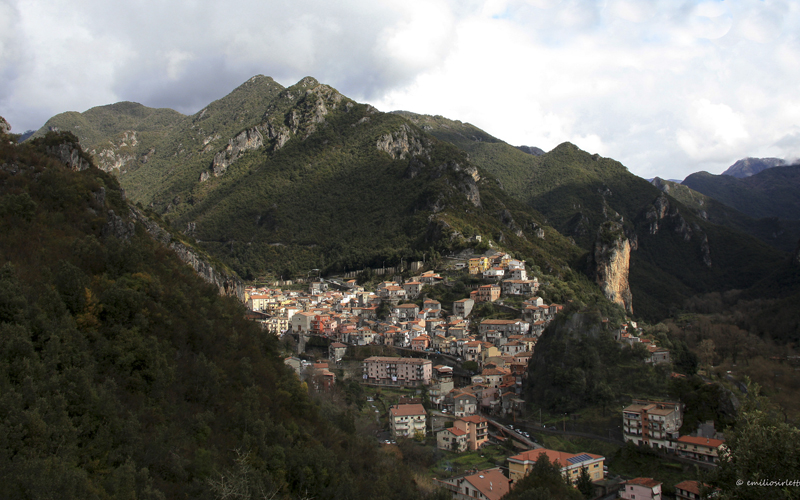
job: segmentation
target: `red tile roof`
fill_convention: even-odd
[[[402,404],[391,408],[390,412],[392,416],[408,416],[425,415],[426,411],[421,404]]]
[[[723,444],[724,444],[724,440],[709,438],[686,436],[680,436],[677,442],[683,443],[701,446],[711,447],[716,448]]]
[[[655,480],[651,478],[645,478],[639,477],[641,478],[636,478],[626,481],[626,484],[633,485],[638,485],[650,488],[654,488],[662,484],[662,483]]]
[[[463,478],[490,500],[498,500],[507,494],[510,489],[510,480],[501,473],[500,469],[488,469]]]

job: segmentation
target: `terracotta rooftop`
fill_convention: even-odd
[[[626,481],[626,484],[633,485],[638,485],[650,488],[654,488],[662,484],[662,483],[655,480],[651,478],[644,478],[641,477],[632,479]]]

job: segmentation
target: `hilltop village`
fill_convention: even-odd
[[[250,318],[291,345],[295,353],[284,360],[314,391],[325,392],[337,385],[336,371],[361,385],[367,393],[376,393],[366,400],[380,420],[379,395],[395,395],[386,408],[383,430],[377,436],[388,446],[403,438],[435,444],[438,449],[457,454],[479,452],[489,445],[503,445],[508,451],[500,468],[458,470],[436,481],[458,498],[500,499],[544,455],[551,463],[558,462],[563,475],[590,498],[617,493],[623,498],[661,498],[662,483],[651,478],[609,479],[605,456],[585,452],[573,453],[543,448],[518,421],[527,413],[522,388],[531,357],[546,326],[563,310],[564,305],[545,302],[538,294],[540,286],[538,278],[527,273],[524,263],[501,251],[450,261],[444,270],[423,270],[423,262],[411,263],[411,275],[404,280],[398,269],[378,269],[372,289],[359,284],[354,272],[343,278],[310,278],[303,284],[283,282],[283,287],[246,289]],[[636,400],[622,411],[621,431],[624,441],[669,453],[676,458],[712,466],[724,448],[724,438],[711,427],[703,435],[679,436],[685,408],[680,402]],[[636,323],[629,321],[612,332],[620,347],[640,344],[649,354],[644,363],[670,363],[670,351],[643,337]],[[438,287],[452,287],[455,276],[472,278],[465,296],[446,305],[427,296]],[[685,480],[667,487],[678,498],[699,498],[701,486],[697,481]],[[507,319],[477,318],[473,312],[488,302]]]

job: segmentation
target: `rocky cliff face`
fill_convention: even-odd
[[[244,284],[237,276],[217,269],[194,250],[181,242],[173,239],[171,235],[143,213],[137,209],[131,207],[130,217],[143,225],[150,236],[170,248],[185,263],[191,266],[194,270],[204,281],[217,287],[221,295],[234,296],[244,303],[245,299]]]
[[[88,169],[91,165],[89,161],[83,157],[80,145],[66,142],[55,146],[48,146],[46,149],[47,153],[52,155],[59,159],[59,160],[73,170],[80,171]]]
[[[127,130],[120,135],[115,141],[109,141],[101,147],[92,149],[91,152],[99,168],[105,171],[110,172],[116,170],[118,174],[125,173],[129,165],[137,159],[135,149],[139,142],[136,131],[131,130]],[[141,161],[146,164],[149,155],[147,154],[142,157]]]
[[[419,156],[427,156],[427,153],[424,142],[416,136],[408,125],[403,124],[398,130],[380,137],[376,144],[377,149],[387,153],[395,160],[400,159],[413,158]]]
[[[600,229],[591,256],[595,273],[595,281],[601,288],[604,294],[609,300],[622,306],[629,314],[633,314],[632,299],[628,277],[629,275],[631,243],[624,233],[622,224],[615,222],[605,222]]]
[[[9,123],[1,116],[0,117],[0,134],[6,134],[10,133],[11,127]]]
[[[336,90],[307,76],[299,82],[294,92],[288,89],[281,94],[277,103],[273,104],[264,114],[262,122],[239,133],[228,141],[227,145],[214,156],[210,170],[202,173],[200,177],[201,182],[208,180],[211,175],[218,177],[224,174],[227,169],[247,151],[267,147],[274,151],[281,149],[292,137],[298,137],[302,140],[307,138],[325,123],[325,118],[331,111],[336,109],[346,100],[345,107],[348,111],[353,104]],[[204,143],[208,148],[217,137],[209,136]],[[287,112],[285,108],[287,102],[292,104]]]
[[[263,146],[264,139],[257,126],[243,131],[230,140],[224,150],[218,152],[215,156],[212,163],[212,173],[216,178],[223,174],[231,164],[248,150],[257,149]]]

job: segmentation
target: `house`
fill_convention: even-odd
[[[490,267],[490,262],[488,258],[484,257],[478,257],[469,259],[468,264],[469,274],[481,274]]]
[[[419,306],[410,302],[409,304],[403,304],[395,306],[392,310],[392,315],[396,317],[400,322],[416,320],[419,313]]]
[[[506,279],[501,282],[501,292],[505,295],[528,295],[536,292],[538,288],[538,282],[533,280],[513,279]]]
[[[328,364],[324,362],[319,363],[314,363],[313,368],[312,383],[317,391],[330,391],[335,385],[335,374],[328,370]]]
[[[432,376],[432,362],[426,359],[416,358],[399,358],[374,356],[363,360],[363,382],[367,384],[389,386],[395,386],[416,387],[420,385],[430,385]]]
[[[499,468],[494,468],[437,481],[452,493],[454,500],[499,500],[509,492],[511,483],[507,477],[501,472]]]
[[[454,423],[454,427],[467,433],[468,450],[474,451],[485,445],[488,441],[488,420],[478,415],[464,417],[457,419]]]
[[[717,496],[719,489],[714,489],[716,492],[711,492],[705,495],[702,495],[701,490],[701,482],[694,480],[687,480],[676,484],[675,487],[675,496],[676,500],[701,500]],[[706,483],[705,487],[711,489]]]
[[[252,311],[262,311],[267,308],[268,304],[273,300],[272,296],[263,294],[254,294],[249,297],[247,302],[248,308]]]
[[[601,456],[585,453],[574,454],[542,448],[537,448],[508,458],[509,477],[513,483],[524,477],[531,469],[541,455],[546,455],[551,463],[559,463],[562,473],[572,484],[576,484],[582,468],[586,469],[589,476],[592,481],[604,479],[604,471],[603,466],[605,458]]]
[[[479,333],[484,336],[488,331],[493,330],[499,332],[502,337],[506,338],[511,335],[524,335],[528,333],[530,327],[529,323],[519,319],[510,320],[492,319],[483,319],[479,327]]]
[[[428,335],[423,333],[411,340],[411,348],[415,351],[424,351],[429,349],[431,343],[431,339]]]
[[[312,281],[309,285],[309,293],[313,295],[318,295],[323,293],[328,290],[328,284],[324,282],[321,278],[319,281]]]
[[[406,298],[406,293],[404,288],[400,286],[396,285],[388,285],[383,288],[379,290],[379,297],[386,299],[402,299]]]
[[[468,438],[466,431],[454,427],[443,429],[437,433],[437,448],[448,451],[458,452],[458,453],[466,451]]]
[[[672,402],[641,400],[634,400],[632,404],[623,409],[623,432],[624,440],[639,445],[648,445],[657,449],[675,450],[675,444],[682,422],[683,413],[681,403]]]
[[[660,347],[653,345],[648,346],[648,350],[650,353],[650,357],[645,360],[646,363],[658,364],[661,363],[670,363],[670,352],[667,348]]]
[[[506,271],[501,267],[491,267],[483,272],[482,275],[484,279],[494,279],[498,280],[504,277]]]
[[[346,354],[347,346],[339,342],[334,342],[329,345],[328,353],[329,351],[329,358],[332,362],[337,363],[341,361]]]
[[[303,334],[310,334],[312,330],[312,324],[315,318],[316,314],[312,312],[300,312],[293,315],[291,320],[292,332],[296,334],[302,333]]]
[[[426,411],[421,404],[400,404],[390,407],[390,424],[392,436],[396,439],[400,437],[416,437],[421,435],[423,438],[426,434]]]
[[[662,500],[661,489],[661,483],[651,478],[643,478],[639,477],[624,482],[620,491],[620,498],[627,500]]]
[[[527,273],[523,265],[522,267],[513,267],[510,263],[508,275],[510,279],[515,280],[522,280],[527,281],[528,279]],[[538,279],[531,281],[536,281],[538,287]]]
[[[501,287],[496,285],[483,285],[478,288],[470,293],[470,297],[475,303],[482,302],[493,302],[499,299],[501,291]]]
[[[478,408],[478,398],[473,394],[463,392],[456,390],[456,393],[453,397],[453,412],[456,417],[462,417],[471,416],[477,414]]]
[[[402,286],[406,294],[406,297],[410,299],[414,299],[420,295],[423,285],[423,283],[419,281],[410,281],[403,284]]]
[[[724,446],[724,440],[702,437],[680,436],[676,444],[676,450],[679,455],[696,461],[718,463],[720,452]]]
[[[453,314],[460,318],[464,318],[468,317],[474,305],[474,299],[466,298],[453,302]]]

